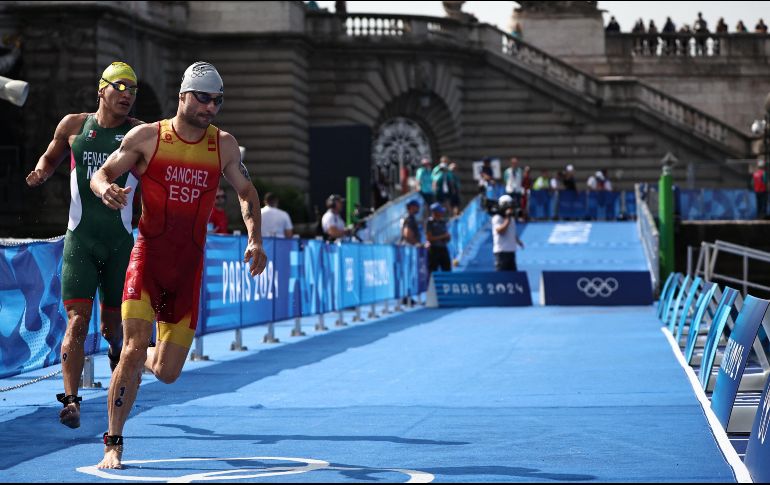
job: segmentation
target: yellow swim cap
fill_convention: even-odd
[[[123,62],[113,62],[105,69],[99,81],[98,88],[100,90],[109,84],[105,81],[114,82],[120,79],[127,79],[137,83],[137,77],[133,69],[127,64]]]

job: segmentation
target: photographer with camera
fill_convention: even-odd
[[[523,242],[518,238],[514,212],[514,199],[508,195],[503,195],[498,200],[497,212],[492,218],[493,250],[495,258],[495,269],[498,271],[517,271],[516,258],[516,251],[517,247],[525,248]]]

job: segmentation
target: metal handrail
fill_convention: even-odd
[[[747,295],[749,287],[763,290],[770,291],[770,287],[765,285],[749,281],[748,276],[749,259],[761,262],[770,263],[770,253],[739,245],[719,240],[712,243],[706,242],[702,242],[698,258],[694,272],[694,275],[702,275],[705,280],[710,282],[714,279],[719,279],[723,281],[741,285],[743,289],[743,295]],[[715,270],[717,256],[720,252],[740,256],[743,258],[743,278],[741,279],[718,273]]]
[[[637,225],[642,245],[653,281],[653,288],[657,294],[660,279],[659,260],[659,233],[652,213],[648,206],[646,200],[642,199],[640,185],[636,184],[635,188],[637,212]]]

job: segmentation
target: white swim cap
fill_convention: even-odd
[[[181,94],[185,92],[196,91],[207,93],[219,93],[223,94],[223,80],[214,66],[206,62],[198,61],[188,67],[185,71],[183,76],[179,93]]]

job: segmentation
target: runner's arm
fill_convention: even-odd
[[[52,140],[32,171],[26,176],[26,182],[31,188],[42,184],[47,180],[66,157],[70,150],[69,137],[77,132],[88,114],[82,114],[71,114],[66,116],[61,120],[56,129]]]
[[[140,176],[146,164],[146,158],[145,154],[148,149],[148,145],[153,143],[157,137],[157,126],[147,124],[143,124],[132,129],[127,133],[118,149],[110,155],[105,163],[92,177],[90,183],[91,190],[110,208],[118,210],[124,207],[128,203],[127,194],[131,192],[131,187],[123,188],[112,182],[131,169]]]
[[[250,262],[250,274],[254,276],[262,273],[267,262],[267,258],[262,246],[260,200],[257,192],[251,180],[248,170],[242,162],[239,147],[234,137],[228,133],[220,132],[220,145],[222,165],[222,172],[225,178],[235,190],[238,195],[242,216],[248,232],[248,239],[247,246],[244,256],[244,262]]]

